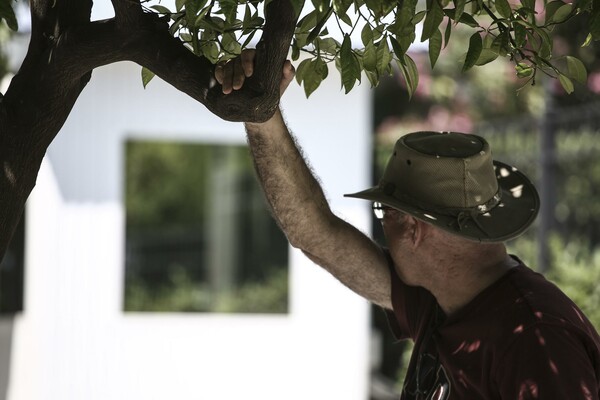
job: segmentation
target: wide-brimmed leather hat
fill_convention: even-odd
[[[419,219],[464,238],[482,242],[497,242],[509,240],[521,234],[532,224],[539,210],[539,196],[532,182],[514,167],[492,159],[490,147],[486,140],[477,135],[452,132],[435,132],[426,131],[407,134],[397,141],[382,178],[377,186],[345,196],[371,200],[405,212]]]

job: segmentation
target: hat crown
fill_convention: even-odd
[[[379,185],[385,193],[393,197],[419,205],[439,208],[460,209],[474,208],[489,201],[498,193],[498,184],[489,145],[484,139],[476,135],[451,132],[416,132],[404,136],[397,141]]]
[[[533,222],[539,209],[539,196],[535,187],[527,177],[515,168],[493,159],[488,143],[480,136],[458,133],[416,132],[405,136],[397,142],[380,183],[376,186],[346,196],[365,199],[395,208],[436,227],[467,239],[482,242],[498,242],[512,239],[526,230]]]

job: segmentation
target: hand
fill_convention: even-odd
[[[254,71],[254,61],[256,50],[252,49],[247,49],[242,51],[241,55],[224,63],[218,64],[215,68],[215,78],[222,86],[222,90],[224,94],[228,94],[235,90],[241,89],[246,79],[252,75]],[[281,82],[280,83],[280,96],[282,96],[292,80],[295,74],[295,69],[290,60],[286,60],[283,65]]]

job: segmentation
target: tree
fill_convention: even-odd
[[[301,51],[310,55],[298,65],[297,78],[309,96],[327,75],[326,62],[335,62],[341,73],[342,85],[348,93],[364,73],[372,85],[391,72],[393,63],[399,66],[412,93],[418,85],[417,69],[407,50],[416,39],[415,26],[423,21],[422,41],[428,41],[430,61],[433,66],[456,26],[463,25],[473,29],[463,65],[464,70],[489,62],[499,56],[509,57],[515,62],[517,75],[534,79],[538,71],[557,77],[566,89],[572,91],[572,80],[585,80],[585,69],[577,58],[567,56],[560,60],[552,60],[552,41],[548,33],[555,25],[563,24],[575,15],[587,15],[587,42],[600,38],[600,4],[598,0],[553,1],[546,4],[545,13],[531,0],[511,3],[507,0],[427,0],[423,5],[414,0],[313,0],[301,19],[304,0],[176,0],[172,9],[160,4],[152,5],[145,0],[111,0],[116,17],[103,21],[90,21],[92,0],[30,0],[32,33],[28,52],[21,67],[0,102],[0,258],[4,253],[27,199],[34,186],[41,161],[48,147],[60,130],[78,97],[90,79],[93,68],[127,59],[142,65],[145,84],[154,74],[204,105],[217,116],[232,121],[264,121],[274,112],[279,100],[278,87],[282,64],[291,48],[293,59],[298,59]],[[262,32],[257,47],[256,72],[240,91],[225,97],[213,78],[213,63],[236,57],[257,32]],[[13,31],[18,28],[10,0],[0,0],[0,16]],[[329,34],[326,23],[330,20],[338,23],[341,41]],[[360,29],[363,48],[358,49],[352,44],[351,33]]]

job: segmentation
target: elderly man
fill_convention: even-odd
[[[527,267],[518,258],[508,255],[503,242],[519,235],[534,221],[540,204],[537,192],[529,180],[514,168],[493,160],[487,143],[482,137],[457,133],[416,132],[398,139],[379,185],[348,196],[371,200],[375,213],[381,220],[389,248],[381,248],[357,229],[332,213],[324,194],[289,132],[279,110],[271,119],[262,124],[246,123],[246,129],[257,172],[274,216],[292,244],[358,294],[388,310],[391,325],[398,339],[412,339],[415,343],[401,399],[507,399],[598,399],[600,376],[600,339],[595,329],[574,303],[555,286]],[[238,89],[253,71],[253,51],[245,51],[240,58],[216,68],[215,75],[225,94]],[[285,62],[280,92],[284,91],[294,75],[292,64]]]

